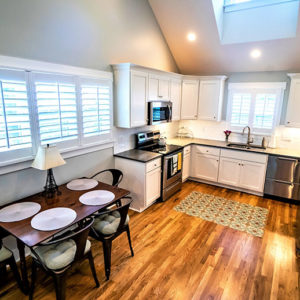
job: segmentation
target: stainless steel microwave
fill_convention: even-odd
[[[172,121],[172,102],[168,101],[150,101],[152,102],[148,102],[148,125],[153,125]]]

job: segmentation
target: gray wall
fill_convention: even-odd
[[[147,0],[39,0],[0,0],[0,54],[5,55],[46,61],[83,67],[94,68],[108,70],[111,63],[129,62],[170,71],[177,71],[175,63],[150,7]]]
[[[287,72],[282,71],[280,72],[255,72],[235,73],[227,74],[228,78],[226,81],[225,88],[224,99],[222,113],[222,120],[226,120],[227,109],[228,95],[228,84],[231,83],[255,82],[287,82],[287,86],[284,95],[282,110],[280,124],[284,124],[285,116],[286,114],[287,104],[289,93],[290,83],[290,79],[287,75]]]
[[[0,0],[0,55],[14,56],[18,57],[104,70],[110,70],[110,63],[130,62],[170,71],[177,71],[176,65],[152,12],[147,0],[28,0],[24,1],[16,0]],[[31,168],[0,176],[0,205],[22,198],[42,190],[45,180],[46,173]],[[58,183],[63,183],[80,176],[91,175],[94,171],[113,166],[113,149],[108,149],[68,159],[66,165],[53,169]]]

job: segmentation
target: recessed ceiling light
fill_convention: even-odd
[[[191,32],[189,34],[188,32],[187,39],[190,41],[195,41],[196,40],[196,36],[195,33]]]
[[[262,54],[260,50],[259,49],[255,49],[251,51],[250,56],[253,58],[259,58],[261,55]]]

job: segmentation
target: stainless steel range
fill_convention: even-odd
[[[182,171],[183,147],[175,145],[166,145],[164,139],[160,139],[160,131],[149,131],[136,134],[136,148],[141,150],[159,153],[163,155],[162,162],[162,171],[161,194],[161,200],[165,201],[175,193],[181,189],[182,183]]]

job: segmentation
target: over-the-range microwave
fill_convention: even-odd
[[[150,101],[152,102],[148,102],[148,125],[152,125],[159,124],[172,121],[172,102],[168,101]]]

